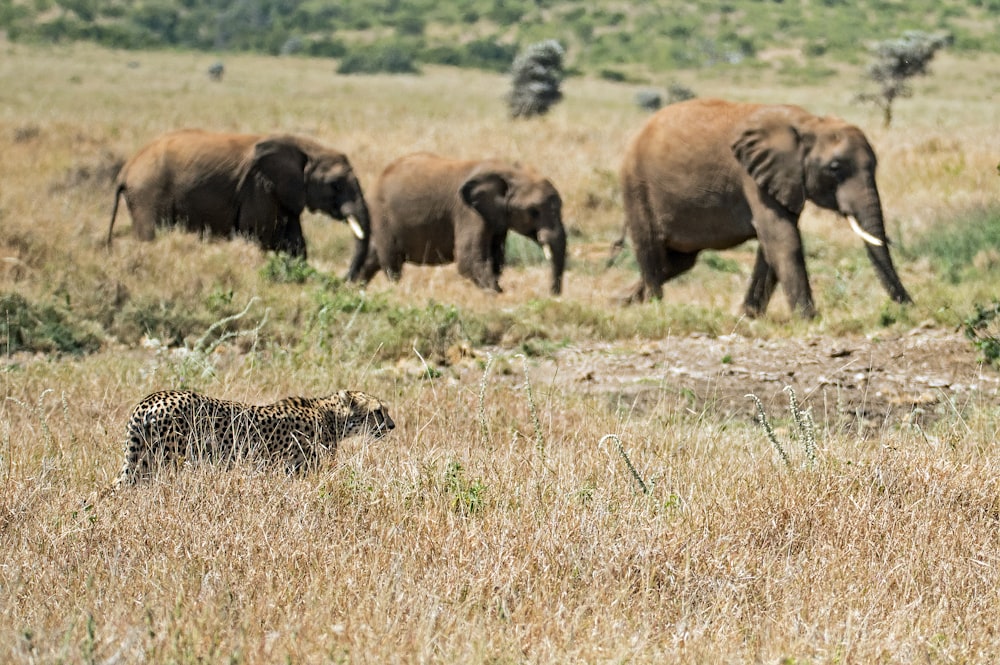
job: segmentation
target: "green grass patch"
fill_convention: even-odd
[[[6,355],[18,351],[30,351],[35,352],[81,354],[97,351],[102,344],[102,335],[95,325],[88,322],[76,320],[68,310],[54,303],[32,303],[18,293],[2,293],[0,297],[0,343]]]
[[[938,220],[931,231],[919,238],[912,246],[907,248],[907,252],[917,256],[925,256],[931,259],[936,269],[951,283],[956,284],[976,277],[985,273],[990,274],[1000,271],[1000,205],[971,209],[952,219]]]

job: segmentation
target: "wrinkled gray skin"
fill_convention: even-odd
[[[882,210],[875,178],[876,156],[860,129],[835,118],[817,117],[796,106],[769,106],[698,99],[671,105],[655,114],[629,145],[621,172],[627,228],[643,277],[628,300],[662,297],[663,282],[690,269],[701,250],[730,248],[756,237],[760,242],[743,310],[752,317],[763,315],[777,284],[781,283],[792,309],[807,319],[817,314],[806,271],[798,220],[806,200],[857,220],[869,257],[885,289],[896,303],[912,302],[899,279],[888,250]]]
[[[264,249],[282,251],[305,259],[306,245],[299,219],[304,209],[323,212],[339,220],[356,220],[358,237],[347,278],[355,278],[366,255],[370,237],[370,215],[359,183],[345,154],[306,138],[288,135],[258,135],[211,133],[198,130],[179,130],[154,139],[127,162],[119,174],[108,237],[109,246],[120,197],[123,193],[133,220],[133,233],[141,240],[152,241],[157,226],[181,225],[187,230],[225,238],[238,234],[254,238]]]
[[[460,274],[484,289],[500,292],[499,280],[504,264],[504,247],[508,229],[532,239],[544,248],[552,266],[551,293],[560,294],[566,255],[566,236],[561,217],[561,198],[552,183],[528,167],[499,160],[468,161],[448,159],[424,152],[402,157],[387,167],[381,175],[372,202],[372,240],[368,258],[361,272],[361,279],[368,281],[382,268],[390,279],[398,281],[404,263],[435,265],[456,262]]]

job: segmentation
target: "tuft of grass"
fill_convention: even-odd
[[[465,470],[460,462],[453,460],[447,464],[444,476],[444,489],[449,496],[452,510],[464,516],[474,515],[481,512],[485,506],[485,486],[480,479],[471,480],[466,477]]]

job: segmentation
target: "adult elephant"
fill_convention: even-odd
[[[404,262],[425,265],[437,265],[456,262],[459,273],[484,289],[500,292],[499,280],[504,264],[504,246],[509,229],[537,241],[551,263],[551,293],[560,294],[566,255],[566,236],[561,217],[561,198],[553,184],[530,167],[501,160],[455,160],[427,153],[417,153],[402,157],[386,167],[379,179],[372,205],[372,239],[367,260],[361,272],[362,280],[369,281],[381,267],[391,280],[399,280]]]
[[[667,106],[652,117],[630,143],[621,170],[626,226],[643,276],[629,299],[661,298],[663,282],[690,269],[701,249],[728,249],[756,236],[760,243],[743,309],[749,317],[763,315],[777,283],[781,283],[792,309],[805,318],[817,314],[808,280],[798,221],[806,199],[846,216],[855,232],[865,240],[867,253],[884,287],[895,302],[908,303],[912,300],[898,277],[890,255],[875,176],[876,157],[864,134],[856,127],[836,118],[815,116],[796,106],[764,105],[697,99]]]
[[[282,251],[304,259],[307,252],[300,221],[303,210],[320,211],[349,223],[357,238],[348,278],[355,279],[369,248],[370,218],[360,184],[345,154],[307,138],[298,136],[214,133],[189,129],[163,134],[144,147],[125,164],[118,177],[108,237],[109,246],[120,198],[123,194],[133,219],[133,232],[140,240],[153,240],[156,226],[181,225],[188,230],[215,236],[245,235],[256,240],[264,249]]]

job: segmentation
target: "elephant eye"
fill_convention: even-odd
[[[839,160],[835,159],[826,165],[826,171],[835,177],[839,180],[844,178],[847,174],[847,168],[845,164]]]

